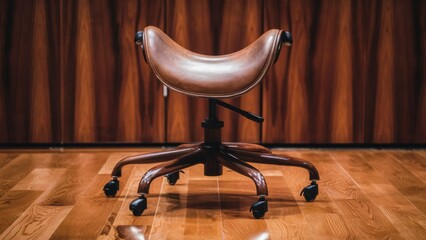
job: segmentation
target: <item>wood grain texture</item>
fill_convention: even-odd
[[[116,2],[94,1],[81,1],[66,2],[63,6],[64,10],[63,19],[63,33],[65,40],[62,48],[65,52],[62,59],[64,68],[62,72],[63,84],[63,120],[62,129],[64,133],[63,142],[100,142],[104,141],[149,142],[164,142],[163,124],[164,120],[163,100],[161,96],[162,87],[145,64],[140,50],[134,45],[133,38],[136,31],[141,30],[147,25],[155,25],[163,29],[163,5],[158,1],[122,1]]]
[[[43,193],[40,191],[10,191],[6,193],[8,194],[3,195],[0,199],[1,218],[0,223],[0,232],[4,232],[13,222],[19,218],[19,217],[32,202],[39,197]]]
[[[7,112],[6,105],[7,107],[6,98],[6,92],[5,86],[6,70],[5,66],[6,62],[6,38],[2,37],[0,40],[0,130],[3,134],[0,134],[0,142],[4,142],[8,139],[7,122]],[[0,1],[0,33],[3,34],[7,32],[7,28],[8,10],[7,6],[8,6],[6,1]]]
[[[387,154],[380,155],[377,153],[365,153],[364,156],[368,160],[370,165],[377,171],[383,174],[388,181],[409,200],[413,205],[417,207],[421,212],[426,213],[426,203],[424,200],[426,185],[422,180],[417,177],[408,169],[402,164],[397,161],[391,156]]]
[[[192,51],[207,54],[213,54],[214,35],[210,26],[212,26],[209,2],[208,0],[197,1],[195,2],[181,0],[179,1],[166,1],[167,10],[166,11],[166,33],[180,45]],[[167,105],[166,109],[167,113],[166,125],[167,131],[167,142],[174,142],[199,141],[203,140],[203,130],[198,123],[200,119],[204,119],[207,115],[207,100],[198,98],[189,97],[173,91],[168,90]],[[201,11],[205,17],[198,18]],[[190,24],[193,22],[198,24]]]
[[[311,143],[425,143],[418,136],[423,135],[424,127],[418,124],[419,118],[423,118],[425,109],[422,105],[424,101],[424,73],[421,69],[424,62],[424,18],[421,14],[426,10],[425,2],[419,1],[407,2],[406,1],[345,1],[341,2],[329,1],[265,1],[265,29],[274,28],[290,29],[294,36],[294,44],[290,49],[283,52],[281,58],[264,83],[263,94],[263,111],[266,119],[263,130],[263,141],[268,142]]]
[[[247,46],[256,40],[262,33],[262,1],[258,0],[243,1],[244,4],[238,4],[231,0],[224,1],[222,25],[220,34],[220,50],[219,54],[231,53],[239,50]],[[227,128],[224,128],[222,135],[225,141],[261,142],[260,135],[260,125],[226,109],[218,113],[224,121]],[[260,107],[261,101],[260,97],[261,87],[259,85],[240,97],[228,100],[228,102],[247,111],[252,112],[255,114],[260,114]]]
[[[39,190],[40,194],[13,223],[9,225],[5,231],[0,236],[1,239],[45,239],[49,238],[72,208],[72,206],[42,206],[42,204],[50,194],[52,190],[61,179],[66,169],[62,168],[54,168],[53,166],[50,168],[37,168],[29,174],[21,181],[15,185],[11,192],[15,191],[16,192],[23,191],[17,189],[24,189]],[[39,181],[43,176],[46,181]],[[48,177],[44,176],[50,173],[52,174]]]
[[[64,168],[37,168],[32,171],[23,179],[12,188],[11,190],[26,190],[41,191],[45,190],[50,186],[59,178],[65,173],[66,169]]]
[[[416,66],[416,73],[417,77],[415,83],[416,88],[416,92],[419,96],[417,106],[414,110],[416,112],[415,137],[416,142],[425,142],[424,137],[426,134],[426,125],[422,123],[426,122],[426,80],[426,71],[423,66],[426,66],[426,5],[423,1],[415,1],[414,6],[414,14],[416,17],[414,21],[417,35],[416,42],[416,56],[418,60]]]
[[[143,60],[142,52],[133,43],[134,33],[148,25],[158,26],[179,43],[190,50],[206,54],[223,54],[233,52],[246,46],[268,29],[277,28],[292,31],[295,41],[291,48],[283,48],[279,60],[259,87],[240,97],[226,100],[244,109],[264,115],[265,121],[262,127],[228,110],[219,110],[219,116],[226,122],[222,137],[227,141],[239,141],[280,143],[426,143],[426,46],[426,2],[421,0],[344,1],[250,0],[199,0],[158,1],[142,0],[108,1],[96,0],[59,1],[48,0],[0,0],[0,50],[0,143],[44,143],[129,142],[154,143],[200,141],[203,137],[203,130],[199,125],[206,115],[208,102],[204,99],[192,98],[170,91],[167,99],[162,97],[163,87]]]
[[[167,34],[184,47],[195,52],[214,55],[231,53],[241,49],[257,39],[261,34],[261,2],[257,0],[234,2],[236,1],[168,1],[166,17]],[[203,130],[200,126],[200,122],[207,116],[207,100],[193,98],[171,91],[168,99],[167,138],[169,142],[203,141]],[[259,141],[259,126],[231,111],[219,108],[219,119],[226,121],[222,134],[224,141],[248,141],[255,142]],[[255,113],[260,113],[259,87],[242,96],[228,101],[236,105]],[[199,17],[201,12],[204,17]]]
[[[285,47],[281,49],[280,57],[275,65],[266,76],[263,82],[263,115],[265,119],[263,126],[263,141],[268,142],[310,142],[310,137],[309,116],[310,108],[309,75],[307,69],[311,68],[309,63],[310,47],[310,41],[313,37],[314,12],[315,6],[311,1],[297,1],[291,2],[285,1],[265,2],[264,11],[264,29],[270,29],[274,28],[292,31],[294,38],[295,44],[290,48]]]
[[[377,202],[374,202],[367,197],[363,191],[347,172],[342,170],[338,164],[331,158],[329,153],[318,152],[316,153],[301,154],[302,159],[311,159],[321,173],[321,178],[326,181],[321,181],[322,188],[323,198],[329,198],[332,202],[337,213],[344,217],[343,231],[348,232],[344,234],[347,238],[373,239],[380,238],[401,238],[395,227],[377,205]],[[311,205],[310,209],[316,205],[323,203],[319,198],[312,207]],[[331,221],[327,224],[333,224]]]
[[[0,131],[0,143],[39,143],[125,141],[164,142],[164,117],[163,98],[161,97],[162,87],[155,79],[144,63],[141,53],[133,43],[133,38],[135,31],[147,25],[156,25],[163,28],[163,5],[158,1],[137,0],[133,1],[108,2],[95,0],[67,1],[45,1],[41,0],[23,1],[13,1],[1,0],[0,34],[5,37],[0,40]]]
[[[49,239],[58,226],[68,214],[72,207],[70,206],[38,206],[36,205],[31,207],[23,214],[5,231],[0,236],[3,239]]]
[[[101,238],[110,239],[118,239],[122,238],[127,239],[131,238],[127,234],[129,230],[139,229],[137,230],[140,239],[142,237],[149,238],[149,237],[155,216],[156,210],[160,196],[163,178],[152,182],[150,189],[155,194],[149,195],[153,197],[149,199],[149,207],[145,210],[145,214],[139,218],[134,218],[132,214],[122,210],[128,209],[129,203],[139,196],[133,191],[138,187],[140,179],[144,173],[154,166],[153,164],[148,164],[146,165],[139,165],[135,166],[130,177],[128,182],[121,193],[122,199],[119,199],[116,206],[108,221],[108,228],[104,228],[101,234]],[[133,238],[138,236],[133,234]]]
[[[10,190],[30,173],[34,170],[35,166],[31,163],[34,161],[39,161],[38,165],[42,168],[49,167],[53,167],[53,162],[52,155],[44,154],[34,157],[29,155],[21,154],[15,158],[9,159],[8,163],[3,166],[0,170],[0,179],[2,183],[0,186],[0,197],[8,193],[9,189]]]
[[[59,99],[60,85],[58,68],[59,64],[58,58],[59,54],[59,3],[55,1],[47,1],[36,0],[32,1],[2,1],[2,6],[1,29],[2,38],[0,51],[1,55],[0,108],[0,125],[4,128],[1,139],[5,142],[51,142],[60,141],[60,103]]]
[[[416,176],[425,171],[426,152],[422,150],[368,150],[364,149],[310,150],[273,150],[275,154],[298,157],[309,160],[316,165],[321,174],[319,194],[315,202],[306,202],[299,195],[301,189],[309,183],[307,171],[299,168],[254,164],[264,175],[269,187],[268,205],[269,210],[263,219],[253,219],[249,209],[251,204],[257,200],[255,188],[251,180],[225,168],[222,177],[204,177],[202,164],[187,169],[176,184],[171,187],[163,177],[154,181],[148,198],[148,209],[139,217],[134,217],[128,209],[130,202],[137,197],[136,191],[140,178],[154,164],[128,166],[124,168],[119,192],[113,199],[103,196],[102,185],[111,178],[104,171],[111,171],[111,163],[124,156],[139,154],[140,150],[100,149],[76,149],[53,152],[49,150],[27,151],[7,151],[0,153],[0,162],[7,160],[11,162],[0,168],[2,182],[5,177],[20,179],[8,182],[10,187],[0,198],[0,239],[32,239],[36,238],[67,239],[73,238],[88,239],[154,239],[162,238],[185,239],[209,238],[214,239],[378,239],[386,238],[399,239],[423,239],[426,232],[426,215],[424,211],[424,181]],[[35,175],[44,176],[51,172],[49,184],[40,182]],[[13,164],[16,170],[8,176]]]
[[[161,191],[165,191],[159,193],[159,199],[157,203],[155,216],[152,223],[150,232],[149,237],[153,239],[171,239],[178,235],[183,235],[185,226],[185,221],[187,209],[186,207],[189,200],[187,196],[188,196],[188,177],[189,176],[185,175],[179,178],[180,184],[176,184],[176,189],[168,185],[165,178],[161,178],[158,180],[162,182],[162,187]],[[174,211],[169,211],[170,209],[174,209]],[[162,216],[159,218],[156,216]]]
[[[334,152],[331,156],[335,159],[336,163],[349,173],[352,178],[363,188],[363,192],[374,202],[395,227],[402,236],[407,239],[419,239],[426,235],[425,230],[422,226],[424,222],[424,214],[417,208],[402,194],[398,190],[395,186],[385,178],[378,172],[382,169],[375,169],[374,164],[371,164],[368,158],[363,161],[358,160],[365,157],[356,151]],[[405,160],[409,155],[412,159],[416,159],[416,153],[409,151],[398,151],[392,154],[397,154],[396,161],[400,160],[406,162]],[[420,168],[405,164],[403,165],[412,172]],[[394,161],[390,161],[390,164],[394,164]],[[383,196],[382,192],[388,193]]]
[[[423,171],[424,168],[426,168],[426,163],[424,160],[425,155],[420,154],[416,153],[406,152],[392,152],[391,154],[393,157],[395,159],[407,168],[415,175],[421,180],[426,183],[426,172]]]

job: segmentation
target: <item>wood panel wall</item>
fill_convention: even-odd
[[[56,142],[61,140],[60,132],[61,122],[60,90],[59,63],[59,22],[60,10],[58,2],[16,0],[18,1],[1,1],[0,13],[1,19],[0,32],[0,57],[0,74],[1,78],[0,85],[0,142]]]
[[[164,101],[161,95],[161,85],[144,63],[141,51],[134,44],[134,35],[137,30],[147,25],[155,25],[164,29],[163,4],[159,1],[92,1],[81,0],[77,1],[64,1],[62,8],[62,48],[63,52],[62,56],[63,102],[63,141],[70,142],[123,141],[128,142],[159,142],[164,141],[163,125],[164,115],[162,108]]]
[[[143,61],[142,54],[133,42],[135,32],[147,25],[155,25],[164,29],[164,5],[159,1],[100,1],[96,0],[60,1],[44,1],[40,0],[24,1],[5,1],[1,0],[2,34],[1,50],[0,119],[1,130],[0,141],[21,143],[36,142],[121,142],[163,142],[165,138],[164,131],[164,100],[161,95],[162,87]]]
[[[325,0],[321,1],[309,0],[218,0],[137,0],[115,1],[91,0],[62,1],[50,0],[0,0],[0,143],[125,142],[158,143],[196,141],[202,140],[200,121],[206,116],[207,100],[192,98],[170,91],[167,98],[163,98],[163,86],[155,78],[143,60],[141,52],[133,43],[134,33],[148,25],[155,25],[162,29],[180,44],[193,51],[208,54],[223,54],[235,51],[249,44],[265,31],[272,28],[290,30],[294,37],[294,46],[283,49],[279,60],[262,84],[243,96],[228,101],[247,110],[264,115],[266,121],[260,126],[226,110],[220,110],[220,117],[225,121],[224,140],[275,143],[426,143],[426,25],[426,2],[419,0],[343,1]]]
[[[262,34],[262,5],[260,0],[230,0],[220,1],[204,0],[200,1],[180,0],[169,0],[167,7],[167,33],[181,45],[195,52],[206,54],[225,54],[234,52],[241,49],[257,39]],[[203,130],[200,123],[207,115],[207,99],[193,98],[171,91],[168,100],[167,140],[171,142],[199,141],[203,140]],[[218,117],[226,123],[222,133],[223,141],[245,141],[258,142],[260,138],[258,125],[239,116],[239,115],[219,107]],[[258,86],[247,94],[237,98],[230,99],[226,101],[255,113],[260,113],[260,88]]]
[[[264,84],[263,107],[266,120],[263,131],[264,142],[326,143],[426,143],[426,113],[425,96],[426,84],[424,71],[426,58],[425,23],[426,5],[424,1],[382,0],[382,1],[265,1],[265,29],[274,28],[290,28],[294,34],[295,44],[283,54]]]

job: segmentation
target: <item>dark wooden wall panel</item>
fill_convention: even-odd
[[[104,141],[143,142],[164,142],[164,120],[163,99],[161,95],[161,86],[143,62],[143,58],[140,51],[134,44],[133,39],[136,31],[148,25],[155,25],[163,29],[163,4],[159,1],[81,1],[65,1],[63,5],[63,33],[64,40],[62,47],[64,51],[62,62],[63,96],[63,130],[65,142],[100,142]]]
[[[248,45],[259,37],[262,31],[262,8],[261,1],[256,0],[244,1],[216,1],[208,0],[198,1],[181,0],[177,1],[167,1],[167,33],[181,45],[195,52],[206,54],[225,54],[234,52]],[[174,142],[199,141],[203,139],[203,130],[199,124],[207,115],[207,100],[188,97],[170,90],[168,101],[167,141]],[[260,140],[259,133],[259,126],[242,117],[237,114],[224,109],[219,109],[219,117],[226,122],[222,133],[223,139],[227,141],[247,141],[256,142]],[[246,94],[247,95],[226,101],[256,113],[260,113],[260,91],[258,87]]]
[[[426,62],[426,5],[425,1],[416,0],[414,6],[414,10],[415,20],[414,25],[416,29],[416,42],[417,56],[418,60],[416,70],[416,89],[413,93],[419,96],[418,100],[418,104],[415,108],[416,114],[415,122],[416,120],[415,129],[415,142],[420,142],[425,143],[426,141],[426,80],[426,68],[425,70]]]
[[[422,92],[425,80],[423,71],[425,58],[424,53],[424,17],[425,1],[382,0],[382,1],[265,1],[265,29],[274,28],[290,29],[294,35],[294,46],[282,53],[281,58],[264,83],[263,102],[263,111],[266,119],[263,130],[263,142],[300,143],[425,143],[424,126],[418,122],[424,121],[424,92]]]
[[[351,90],[351,86],[353,81],[351,63],[351,59],[347,56],[351,56],[351,42],[344,42],[347,40],[351,41],[351,33],[348,27],[350,23],[350,2],[346,1],[336,1],[320,5],[316,24],[315,46],[311,57],[313,61],[312,66],[310,93],[313,97],[312,106],[313,106],[310,119],[314,121],[310,123],[313,135],[310,141],[319,142],[323,141],[328,142],[346,142],[352,140],[352,119],[353,111],[352,106],[353,94]]]
[[[144,62],[141,51],[133,43],[134,33],[148,25],[157,25],[179,43],[193,51],[208,54],[224,54],[236,51],[248,45],[268,29],[275,28],[290,30],[294,36],[294,45],[290,48],[283,48],[280,59],[261,85],[241,97],[225,100],[252,112],[264,114],[265,122],[262,127],[228,110],[220,110],[219,115],[225,122],[223,140],[275,143],[426,143],[426,23],[426,1],[384,0],[375,1],[361,0],[340,1],[328,0],[319,1],[313,0],[175,0],[136,0],[114,1],[92,0],[61,1],[49,0],[0,0],[0,116],[0,143],[119,142],[151,143],[199,141],[204,137],[200,122],[207,114],[207,100],[188,97],[172,91],[164,98],[163,87]]]
[[[214,50],[213,46],[214,38],[214,33],[212,32],[211,23],[210,1],[206,0],[197,1],[173,0],[166,3],[167,8],[166,17],[166,33],[173,39],[182,46],[196,52],[206,54],[213,54]],[[200,124],[200,120],[205,118],[207,111],[207,100],[198,98],[189,97],[168,89],[167,106],[167,142],[175,142],[198,141],[203,140],[203,132]],[[201,13],[204,17],[199,17]]]
[[[6,65],[5,67],[7,61],[6,56],[6,37],[1,37],[0,38],[0,130],[1,134],[0,135],[0,142],[6,142],[8,138],[8,126],[7,117],[8,115],[6,97],[6,88],[5,90],[6,84]],[[3,36],[7,32],[8,20],[9,16],[8,5],[6,1],[0,1],[0,34]]]
[[[118,9],[116,23],[119,29],[117,33],[119,45],[118,72],[118,78],[121,82],[119,87],[118,98],[118,120],[117,141],[156,142],[162,142],[165,140],[164,131],[164,100],[162,96],[162,86],[149,68],[144,62],[142,52],[134,44],[134,35],[137,30],[142,30],[145,26],[154,25],[160,28],[164,29],[164,6],[162,1],[117,1],[114,9]]]
[[[1,64],[0,110],[2,115],[0,124],[3,130],[0,139],[4,142],[24,143],[29,142],[51,142],[60,141],[60,102],[58,101],[60,89],[58,55],[59,57],[59,4],[55,1],[1,1],[2,20],[1,33],[2,37]]]
[[[162,1],[112,1],[90,0],[68,1],[11,1],[1,0],[1,33],[2,37],[1,44],[0,120],[1,132],[0,142],[30,143],[35,142],[103,142],[107,141],[142,142],[163,142],[165,138],[164,133],[164,101],[161,95],[162,87],[144,63],[141,53],[133,42],[134,32],[148,25],[156,25],[164,29],[164,6]]]
[[[262,33],[262,24],[263,20],[262,9],[262,1],[258,0],[242,1],[240,3],[230,0],[224,1],[223,12],[223,16],[221,28],[219,35],[220,49],[219,54],[225,54],[237,51],[247,46],[256,40]],[[260,125],[226,109],[224,109],[218,113],[225,123],[225,127],[222,135],[224,140],[231,141],[260,142]],[[261,98],[261,89],[260,85],[251,90],[247,93],[239,97],[227,100],[227,102],[248,111],[252,112],[256,114],[260,114]]]
[[[291,30],[295,42],[291,48],[283,47],[281,52],[280,57],[263,82],[263,115],[265,119],[263,126],[263,142],[309,142],[310,121],[309,116],[310,109],[309,92],[310,79],[309,71],[311,64],[309,60],[311,39],[314,33],[314,13],[316,8],[315,1],[266,1],[264,8],[264,30],[274,28],[286,30]]]

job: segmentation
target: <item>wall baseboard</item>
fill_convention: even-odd
[[[38,148],[36,149],[55,148],[111,148],[142,148],[159,147],[157,148],[166,147],[176,147],[182,143],[127,143],[107,142],[95,143],[0,143],[0,150],[15,149]],[[352,149],[362,148],[383,149],[426,149],[426,143],[371,143],[365,144],[343,143],[326,144],[310,143],[298,143],[280,144],[262,143],[261,145],[271,148],[318,148],[333,149],[331,148],[343,149],[347,148]]]

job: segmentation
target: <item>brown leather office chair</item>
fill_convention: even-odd
[[[126,165],[165,162],[149,170],[141,179],[138,190],[139,197],[132,202],[129,207],[135,216],[140,216],[147,207],[147,200],[145,195],[149,193],[149,188],[152,181],[161,176],[166,176],[169,183],[174,185],[179,178],[179,170],[198,164],[204,164],[204,175],[209,176],[221,176],[223,166],[252,179],[255,184],[259,200],[252,205],[250,210],[255,218],[263,217],[268,208],[266,197],[268,193],[267,185],[261,172],[245,162],[301,167],[308,170],[311,183],[301,191],[307,201],[314,201],[318,193],[318,186],[316,182],[320,178],[317,170],[310,162],[293,158],[274,155],[266,148],[260,145],[244,143],[226,143],[221,141],[221,129],[224,124],[217,118],[216,111],[217,105],[230,109],[256,122],[262,122],[263,118],[242,110],[219,100],[219,98],[226,98],[238,96],[248,91],[257,85],[263,78],[268,70],[278,58],[282,44],[292,45],[292,38],[290,33],[275,29],[267,31],[249,46],[237,52],[227,55],[211,56],[194,53],[180,46],[159,29],[149,25],[143,31],[136,34],[135,40],[136,44],[141,45],[145,60],[157,77],[161,81],[168,87],[181,93],[192,96],[208,98],[209,104],[209,112],[207,117],[201,124],[205,132],[204,142],[193,144],[183,144],[172,150],[134,156],[123,159],[116,164],[111,174],[113,179],[105,185],[104,190],[107,197],[114,197],[119,189],[119,183],[118,179],[121,175],[121,168]]]

